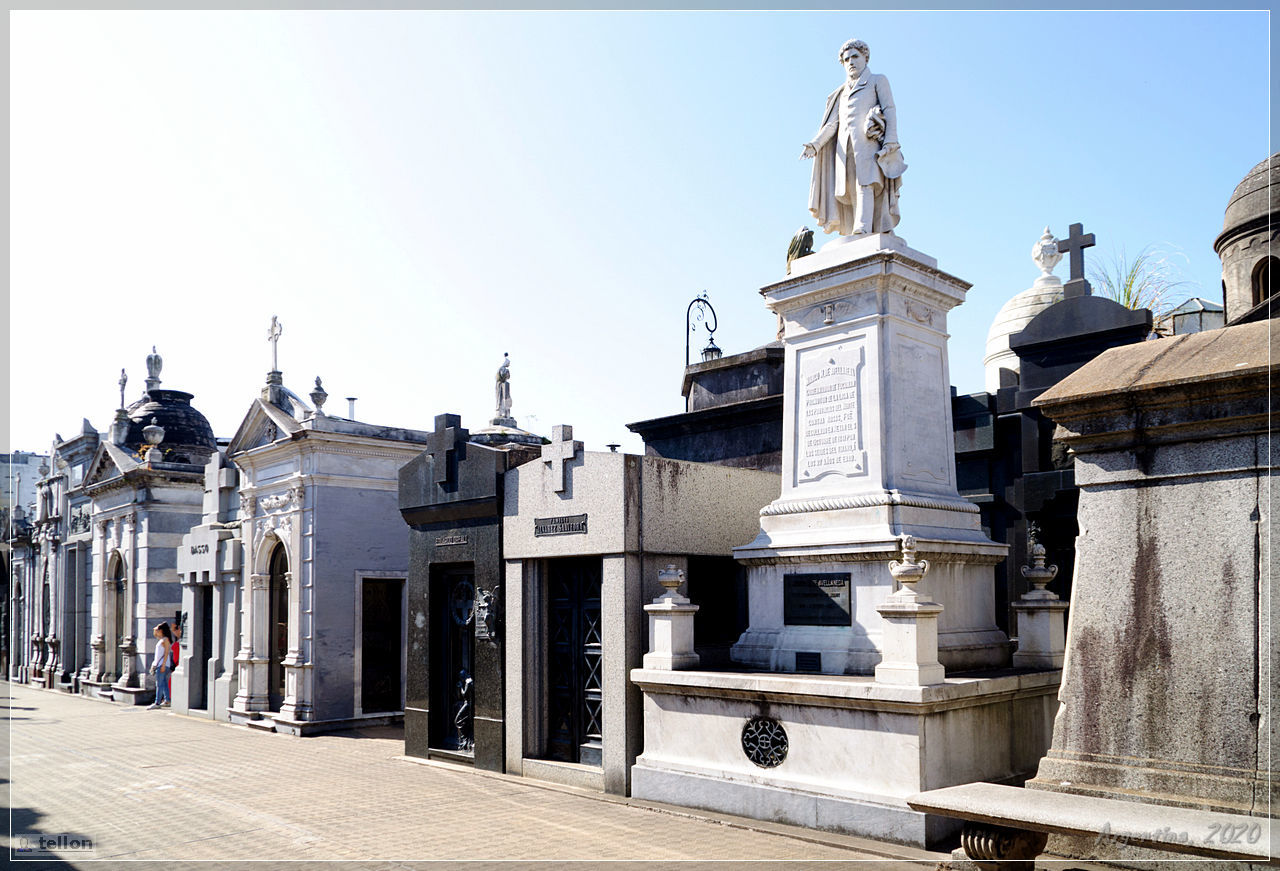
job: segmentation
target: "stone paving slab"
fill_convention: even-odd
[[[609,871],[671,867],[687,871],[765,863],[771,870],[932,867],[946,855],[808,830],[582,792],[523,779],[405,760],[400,730],[387,728],[299,738],[8,684],[0,686],[0,707],[7,708],[11,752],[6,761],[13,824],[3,846],[11,850],[41,835],[63,838],[54,854],[11,853],[21,868],[53,867],[35,857],[60,857],[59,866],[105,871],[148,867],[135,860],[200,861],[199,871],[280,866],[338,871],[462,867],[470,871],[523,867],[587,871],[607,862]],[[75,840],[91,842],[91,850],[73,850]]]

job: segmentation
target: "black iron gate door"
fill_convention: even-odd
[[[602,664],[601,587],[602,566],[600,558],[570,558],[550,561],[548,575],[548,626],[550,642],[548,668],[549,700],[548,756],[552,759],[596,765],[601,765],[602,731]]]
[[[433,578],[431,603],[433,656],[430,673],[431,707],[434,721],[429,738],[431,747],[468,752],[474,748],[474,689],[473,670],[474,648],[474,606],[475,590],[473,569],[469,566],[465,569],[451,569],[439,573]]]

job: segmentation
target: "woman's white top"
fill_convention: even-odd
[[[156,640],[155,653],[152,665],[151,667],[153,671],[159,671],[161,665],[166,665],[167,655],[167,640],[163,638]]]

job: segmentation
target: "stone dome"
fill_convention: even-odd
[[[1065,291],[1061,279],[1051,273],[1062,257],[1057,248],[1058,241],[1046,226],[1041,237],[1033,246],[1031,258],[1041,268],[1041,274],[1030,288],[1014,296],[1003,305],[993,320],[987,336],[984,359],[984,374],[985,390],[994,394],[1001,386],[1000,369],[1006,369],[1016,373],[1020,371],[1020,360],[1010,347],[1010,336],[1021,331],[1041,312],[1063,299]]]
[[[183,391],[153,388],[143,395],[142,399],[128,408],[129,426],[123,446],[140,453],[145,452],[148,446],[143,431],[155,418],[155,423],[164,429],[163,439],[159,446],[163,453],[165,462],[203,465],[211,454],[217,450],[217,443],[211,426],[203,414],[191,405],[192,394]]]
[[[1277,211],[1280,206],[1280,151],[1259,163],[1247,173],[1231,195],[1225,213],[1222,237],[1226,236],[1232,232]]]

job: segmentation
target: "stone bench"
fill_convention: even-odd
[[[915,810],[966,820],[960,839],[964,857],[985,868],[1028,868],[1027,862],[1043,851],[1049,834],[1096,836],[1115,843],[1215,859],[1240,860],[1280,866],[1277,842],[1280,837],[1280,821],[1264,817],[1208,811],[982,783],[972,783],[919,793],[907,799],[907,804]]]

